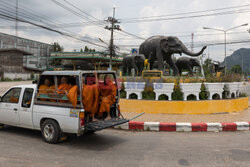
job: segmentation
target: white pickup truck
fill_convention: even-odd
[[[129,120],[123,118],[119,110],[119,94],[118,83],[116,77],[115,72],[105,71],[97,71],[93,72],[89,71],[44,71],[36,84],[13,86],[0,98],[0,126],[8,125],[27,128],[36,130],[40,130],[45,141],[49,143],[58,143],[62,137],[67,134],[75,134],[80,135],[86,132],[93,132],[128,122]],[[89,112],[85,112],[82,102],[82,86],[85,76],[92,74],[98,75],[100,82],[104,75],[109,75],[117,86],[117,95],[115,104],[111,106],[110,111],[111,119],[107,120],[92,121],[89,116]],[[77,106],[74,108],[67,98],[67,94],[58,94],[58,88],[61,77],[67,77],[68,84],[77,85],[79,90],[77,95],[78,99]],[[54,87],[54,91],[49,93],[40,93],[39,88],[45,81],[45,79],[49,79],[52,86]]]

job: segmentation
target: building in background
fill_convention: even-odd
[[[0,50],[0,78],[3,79],[18,79],[27,80],[35,76],[34,71],[29,69],[24,66],[26,63],[24,57],[28,56],[32,56],[32,53],[27,52],[16,48],[3,48],[1,49]]]
[[[29,70],[40,71],[47,69],[49,62],[50,53],[52,46],[49,44],[44,43],[32,40],[14,36],[15,35],[3,34],[5,33],[0,33],[0,49],[11,49],[15,48],[19,50],[19,51],[23,51],[30,54],[26,56],[26,54],[22,56],[23,60],[23,67]]]
[[[62,64],[59,69],[66,70],[108,70],[109,66],[110,59],[109,56],[104,53],[100,52],[52,52],[51,55],[50,60],[61,60]],[[116,56],[118,57],[113,57],[112,60],[112,65],[113,70],[118,71],[122,64],[122,62],[123,56],[119,55]],[[51,69],[57,68],[52,66],[51,65]]]

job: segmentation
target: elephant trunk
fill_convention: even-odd
[[[190,56],[195,57],[196,57],[202,54],[206,48],[206,46],[204,46],[201,50],[200,52],[196,53],[189,51],[185,46],[185,50],[184,48],[183,52],[184,53]]]

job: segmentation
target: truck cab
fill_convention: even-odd
[[[123,118],[119,109],[119,83],[117,80],[115,72],[109,71],[46,71],[41,74],[37,84],[15,86],[9,89],[0,99],[0,124],[4,124],[32,129],[41,130],[44,140],[49,143],[57,143],[63,135],[70,133],[80,135],[87,132],[93,132],[125,123],[129,121],[129,120]],[[99,119],[94,121],[89,112],[85,110],[82,97],[84,81],[86,83],[86,77],[95,75],[98,79],[99,84],[103,83],[104,76],[108,75],[111,79],[116,88],[115,103],[110,106],[110,119]],[[77,87],[77,101],[75,106],[68,100],[67,91],[58,90],[64,76],[66,79],[67,85],[69,85]],[[45,80],[49,80],[48,90],[40,90],[42,84],[44,84]]]

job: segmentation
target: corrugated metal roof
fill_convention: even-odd
[[[44,75],[80,75],[84,73],[115,73],[115,71],[110,71],[98,70],[96,71],[45,71],[41,74]]]

